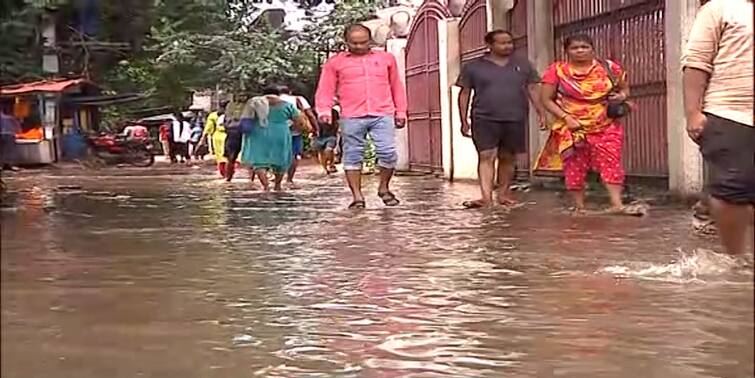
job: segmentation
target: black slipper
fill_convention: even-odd
[[[487,205],[479,201],[464,201],[462,204],[463,207],[467,209],[478,209],[486,207]]]
[[[394,194],[389,191],[389,192],[382,193],[378,193],[378,195],[383,202],[386,206],[396,206],[400,204],[400,201],[398,200]]]
[[[351,203],[348,207],[348,209],[364,209],[366,206],[365,201],[361,200],[357,201],[355,201]]]

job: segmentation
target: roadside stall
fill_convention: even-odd
[[[84,153],[85,149],[84,135],[90,130],[94,129],[99,122],[99,110],[97,105],[80,104],[75,101],[77,97],[99,95],[100,89],[94,84],[83,79],[62,79],[19,84],[0,87],[0,106],[7,113],[18,119],[23,128],[16,136],[17,154],[20,165],[48,164],[65,159],[75,159]]]

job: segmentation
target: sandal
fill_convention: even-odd
[[[366,206],[365,201],[361,200],[357,200],[359,201],[353,201],[348,207],[348,209],[364,209]]]
[[[510,199],[500,200],[499,198],[498,202],[501,206],[510,207],[515,207],[520,204],[520,202],[516,200]]]
[[[466,209],[478,209],[483,208],[489,206],[489,205],[479,200],[474,200],[472,201],[463,201],[462,206]]]
[[[567,213],[571,215],[572,216],[582,216],[587,215],[587,211],[583,208],[575,207],[577,206],[573,206],[568,208],[567,209]]]
[[[396,197],[394,194],[389,191],[389,192],[382,193],[378,193],[378,196],[383,202],[386,206],[396,206],[400,204],[400,202]]]

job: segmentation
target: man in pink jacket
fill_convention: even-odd
[[[366,136],[369,132],[376,149],[377,163],[380,168],[380,181],[378,195],[386,206],[397,206],[399,201],[389,188],[397,160],[395,144],[395,128],[403,128],[406,124],[407,101],[405,89],[400,77],[396,60],[390,53],[371,49],[371,31],[365,26],[358,23],[347,28],[344,35],[349,50],[329,59],[323,67],[316,95],[316,109],[321,122],[332,124],[331,110],[337,96],[341,109],[340,126],[343,138],[343,151],[342,160],[348,183],[354,199],[348,208],[365,208],[365,203],[361,188],[361,175]]]

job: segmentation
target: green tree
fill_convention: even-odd
[[[0,4],[0,84],[16,82],[24,80],[39,79],[43,77],[41,64],[43,48],[43,42],[41,38],[41,21],[46,9],[55,9],[69,5],[69,0],[2,0]]]
[[[314,17],[310,18],[310,24],[300,33],[299,38],[312,48],[318,51],[326,51],[324,52],[336,51],[343,47],[343,33],[345,28],[353,23],[362,22],[370,19],[377,9],[385,3],[383,0],[342,0],[336,4],[332,12],[322,17]]]

